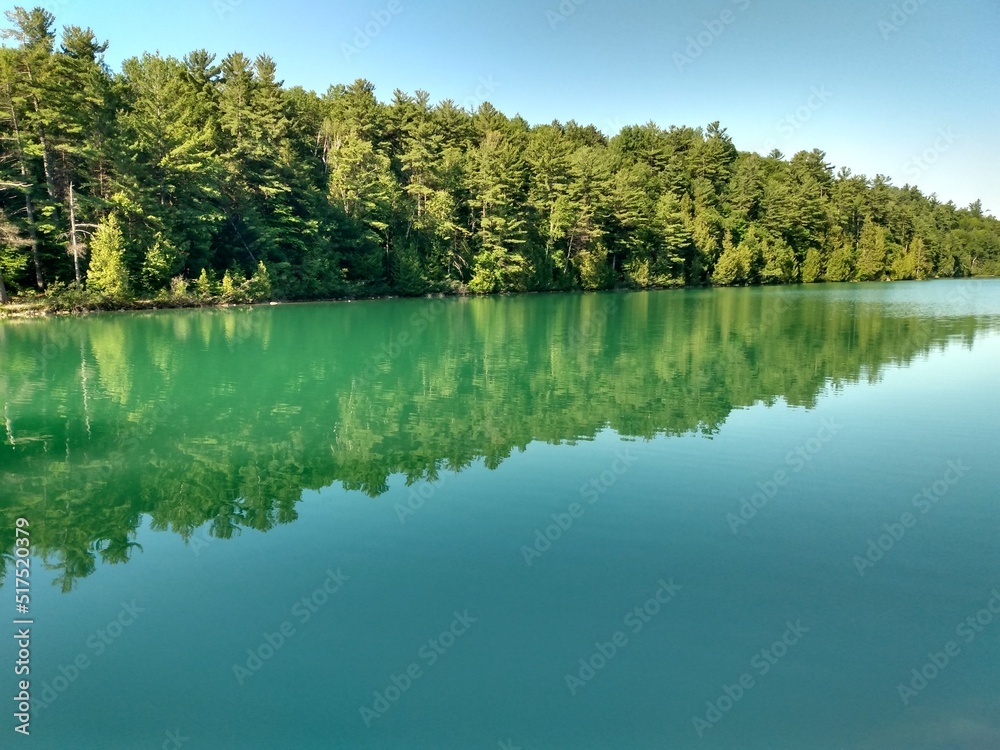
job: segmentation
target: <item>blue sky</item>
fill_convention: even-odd
[[[188,0],[154,3],[117,0],[48,0],[59,24],[87,25],[112,44],[106,58],[115,70],[125,58],[149,50],[179,56],[194,48],[271,54],[285,83],[323,91],[331,84],[369,78],[384,101],[397,89],[430,91],[432,102],[448,98],[471,107],[486,99],[510,116],[518,112],[531,123],[575,119],[614,134],[623,125],[653,120],[661,125],[703,125],[719,119],[740,149],[766,152],[775,147],[790,155],[799,149],[823,148],[830,162],[870,176],[886,174],[898,185],[910,183],[964,207],[977,198],[995,215],[1000,215],[1000,48],[1000,5],[994,0],[841,0],[834,2],[775,0],[558,0],[478,2],[399,0],[330,1]]]

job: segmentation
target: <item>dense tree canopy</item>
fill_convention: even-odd
[[[182,59],[151,54],[125,61],[120,72],[112,72],[102,58],[108,46],[92,30],[68,25],[59,33],[49,11],[17,8],[7,12],[7,46],[0,48],[0,302],[9,291],[43,290],[79,279],[97,293],[184,298],[197,286],[201,297],[219,296],[227,273],[231,299],[248,299],[265,284],[253,275],[266,268],[270,293],[281,299],[460,291],[487,292],[900,279],[996,274],[1000,269],[1000,223],[975,204],[963,210],[906,186],[833,169],[820,149],[785,156],[739,152],[719,122],[703,128],[630,125],[612,137],[573,122],[532,126],[485,103],[470,113],[449,100],[433,105],[427,92],[394,92],[390,103],[379,101],[369,81],[332,86],[322,95],[281,84],[272,58],[193,51]],[[122,243],[108,266],[106,241]]]

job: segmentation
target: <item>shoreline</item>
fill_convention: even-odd
[[[855,281],[839,282],[818,281],[809,283],[729,286],[719,285],[666,286],[641,288],[629,287],[615,287],[591,290],[582,289],[546,290],[476,294],[465,291],[429,292],[417,295],[386,294],[293,300],[271,300],[255,302],[237,302],[207,301],[191,299],[173,300],[139,299],[116,305],[110,301],[63,306],[58,301],[50,303],[42,299],[28,301],[15,299],[0,305],[0,321],[36,319],[71,316],[82,317],[92,315],[152,311],[176,310],[217,309],[323,303],[340,303],[402,299],[472,298],[495,298],[545,294],[659,291],[753,288],[786,288],[835,284],[886,284],[948,280],[971,280],[1000,278],[989,274],[964,277],[942,277],[923,279],[894,279],[866,282]]]

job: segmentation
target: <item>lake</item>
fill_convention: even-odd
[[[0,389],[5,427],[0,459],[4,640],[0,668],[8,697],[16,696],[17,617],[30,617],[30,746],[36,750],[315,748],[696,748],[736,750],[985,750],[1000,747],[1000,391],[1000,280],[451,299],[392,300],[107,315],[0,323]],[[23,517],[31,534],[30,613],[15,614],[16,522]],[[17,724],[8,700],[4,733]]]

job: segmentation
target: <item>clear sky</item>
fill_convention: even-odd
[[[117,70],[122,60],[147,50],[180,56],[194,48],[271,54],[285,83],[323,91],[331,84],[369,78],[381,99],[389,100],[394,89],[430,91],[432,102],[448,98],[470,107],[486,99],[510,116],[518,112],[531,123],[574,119],[613,134],[624,124],[703,125],[719,119],[740,149],[765,153],[776,146],[788,156],[801,149],[822,148],[831,163],[868,175],[887,174],[896,185],[912,184],[964,207],[979,197],[987,210],[1000,217],[1000,4],[995,0],[611,0],[497,0],[490,2],[447,0],[283,0],[171,0],[165,3],[130,0],[48,0],[59,24],[87,25],[111,43],[106,60]]]

